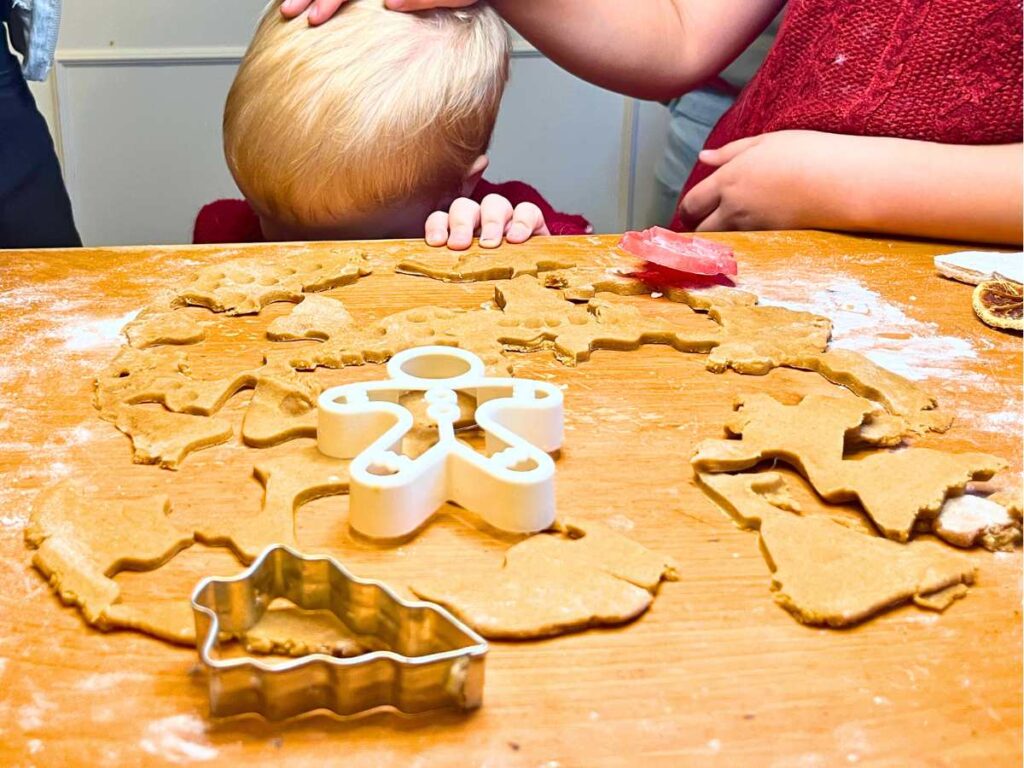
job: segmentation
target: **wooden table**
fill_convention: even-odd
[[[771,601],[768,571],[753,534],[740,531],[694,485],[688,459],[695,441],[719,434],[737,392],[769,392],[787,400],[833,388],[815,374],[779,369],[764,377],[708,374],[702,357],[655,346],[636,352],[599,352],[577,369],[561,367],[545,352],[521,357],[515,372],[566,384],[567,445],[559,463],[559,512],[603,521],[682,562],[682,581],[664,585],[651,611],[632,625],[533,643],[494,643],[489,657],[484,708],[475,713],[405,719],[384,712],[344,723],[321,715],[279,726],[251,719],[212,725],[205,720],[205,692],[193,651],[128,632],[104,634],[88,628],[73,609],[62,607],[30,563],[22,532],[36,490],[60,478],[75,477],[103,495],[170,493],[176,520],[186,525],[219,504],[257,511],[261,490],[251,475],[252,458],[295,450],[296,441],[260,453],[236,443],[194,454],[179,473],[131,464],[128,439],[97,417],[90,403],[91,377],[115,354],[124,317],[201,265],[279,248],[263,245],[237,248],[142,248],[0,253],[0,608],[0,765],[140,765],[183,764],[588,766],[603,765],[1021,765],[1021,555],[975,552],[979,584],[943,616],[904,606],[849,632],[804,628]],[[835,304],[849,343],[896,349],[891,361],[933,360],[927,386],[960,417],[951,432],[919,439],[917,445],[989,451],[1009,459],[1011,484],[1021,475],[1021,339],[982,327],[970,309],[971,288],[935,276],[930,259],[950,246],[805,233],[721,235],[736,249],[744,284],[776,299]],[[505,546],[466,522],[472,516],[444,515],[416,539],[395,550],[352,541],[344,526],[344,497],[308,504],[297,516],[302,548],[336,554],[357,573],[404,587],[415,573],[485,561],[497,563]],[[489,284],[453,285],[389,273],[383,266],[401,247],[377,243],[375,275],[335,292],[357,317],[376,316],[426,303],[475,308],[493,295]],[[236,573],[241,567],[226,551],[196,545],[156,572],[119,575],[126,602],[179,598],[203,575]],[[189,349],[199,376],[257,363],[265,324],[290,308],[278,303],[259,316],[220,323],[202,346]],[[524,247],[589,257],[616,242],[611,237],[543,239]],[[329,383],[379,375],[379,366],[318,373]],[[687,313],[687,308],[641,297],[646,312]],[[240,394],[222,412],[238,424],[248,396]],[[806,509],[821,508],[800,484]]]

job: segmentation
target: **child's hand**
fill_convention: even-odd
[[[503,239],[510,243],[523,243],[534,235],[550,235],[541,209],[533,203],[525,202],[513,207],[508,198],[495,194],[488,194],[480,204],[467,198],[459,198],[452,203],[448,211],[436,211],[429,216],[425,224],[425,239],[429,245],[437,247],[446,245],[453,250],[466,250],[472,243],[475,232],[479,231],[479,245],[484,248],[496,248],[501,245]]]
[[[293,18],[299,16],[308,8],[310,9],[307,17],[310,24],[318,25],[329,20],[340,8],[346,0],[285,0],[281,5],[281,13],[288,18]],[[420,11],[435,8],[451,8],[464,7],[475,4],[478,0],[386,0],[385,4],[389,9],[403,11]]]
[[[844,179],[841,167],[857,155],[856,137],[801,130],[786,130],[740,139],[717,149],[701,151],[700,161],[717,168],[711,175],[692,188],[679,205],[682,220],[696,231],[767,230],[812,228],[831,225],[836,202],[843,198],[843,185],[856,183],[856,169],[850,169],[851,178]]]

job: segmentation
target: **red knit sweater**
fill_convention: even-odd
[[[220,200],[203,206],[196,218],[193,235],[193,244],[264,242],[258,217],[246,200]],[[582,216],[558,212],[544,199],[536,189],[522,182],[513,181],[496,184],[481,180],[471,196],[478,203],[487,195],[493,193],[505,196],[514,206],[524,202],[533,202],[541,208],[551,235],[572,235],[589,234],[592,230],[590,223]]]
[[[714,149],[741,138],[790,128],[854,135],[896,137],[952,144],[993,144],[1022,142],[1022,3],[1016,0],[790,0],[774,45],[763,65],[711,133],[705,146]],[[683,194],[711,173],[714,169],[699,162],[685,185]],[[677,213],[671,227],[682,229]]]

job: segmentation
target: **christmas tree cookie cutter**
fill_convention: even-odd
[[[246,571],[232,578],[207,578],[198,585],[192,596],[198,655],[208,674],[210,715],[219,718],[256,712],[272,722],[323,709],[345,716],[388,706],[410,715],[445,708],[474,709],[482,703],[487,642],[441,606],[425,601],[402,599],[381,582],[356,577],[330,556],[304,556],[283,545],[273,545],[262,553]],[[318,653],[274,664],[249,657],[224,658],[215,651],[221,639],[239,638],[257,624],[275,598],[285,598],[305,610],[328,609],[357,636],[369,638],[386,649],[344,658]]]
[[[318,400],[318,447],[327,456],[350,459],[350,525],[361,534],[375,538],[397,538],[416,531],[446,502],[453,502],[480,515],[488,523],[503,530],[522,533],[538,532],[551,526],[555,519],[554,462],[550,454],[560,449],[563,439],[563,392],[553,384],[525,379],[487,377],[481,358],[460,348],[430,346],[408,349],[392,357],[387,366],[389,380],[351,384],[325,390]],[[427,417],[438,429],[437,443],[415,459],[401,453],[402,442],[415,423],[412,413],[399,403],[403,394],[421,391],[427,404]],[[474,422],[486,435],[483,454],[456,438],[456,426],[460,419],[459,392],[475,400]]]

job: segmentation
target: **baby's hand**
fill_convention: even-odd
[[[533,203],[525,202],[513,207],[508,198],[495,194],[488,194],[480,204],[467,198],[459,198],[452,203],[448,211],[436,211],[429,216],[425,224],[425,239],[429,245],[437,247],[446,245],[453,250],[465,250],[472,244],[474,233],[479,232],[479,245],[484,248],[496,248],[501,245],[503,239],[510,243],[523,243],[534,235],[550,235],[541,209]]]

